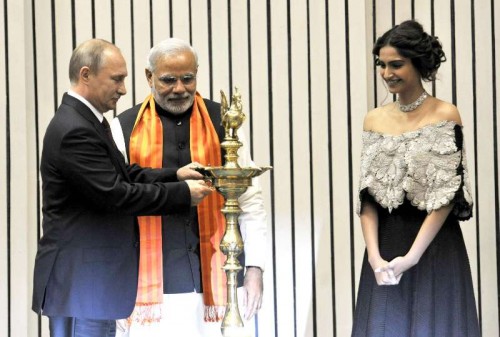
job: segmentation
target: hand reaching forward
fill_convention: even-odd
[[[244,285],[243,305],[247,308],[243,317],[247,320],[251,319],[254,315],[258,313],[262,305],[263,289],[263,273],[261,269],[257,267],[248,267],[245,274]]]
[[[203,179],[203,175],[200,173],[194,170],[195,167],[199,167],[201,165],[200,164],[196,162],[192,162],[178,169],[176,175],[177,173],[177,180],[182,181],[190,179],[196,180]]]
[[[187,183],[190,190],[191,198],[191,206],[196,206],[202,201],[204,197],[213,192],[213,188],[208,186],[205,181],[201,180],[186,180],[185,182]]]

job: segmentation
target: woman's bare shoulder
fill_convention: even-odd
[[[377,130],[379,125],[384,123],[384,122],[388,117],[388,111],[393,108],[392,104],[382,106],[378,107],[367,112],[364,119],[363,128],[364,131],[373,131]]]
[[[460,125],[462,125],[461,117],[459,111],[455,105],[451,103],[435,98],[433,104],[433,114],[436,121],[443,121],[441,120],[453,121]]]

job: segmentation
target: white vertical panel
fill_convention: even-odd
[[[77,45],[84,41],[88,40],[93,38],[92,33],[92,26],[93,22],[91,1],[82,1],[74,0],[75,12],[75,19],[73,23],[75,29]],[[71,8],[71,1],[56,1],[56,17],[57,21],[62,20],[71,20],[71,12],[59,12],[59,8]],[[99,0],[97,0],[95,5],[99,6]],[[67,19],[63,17],[67,15]]]
[[[479,214],[477,214],[480,226],[481,264],[482,317],[483,327],[483,336],[492,336],[499,335],[498,324],[486,324],[490,322],[498,322],[498,312],[497,308],[498,302],[497,273],[491,271],[496,267],[496,234],[494,225],[495,213],[499,211],[493,201],[495,184],[493,166],[493,138],[497,136],[492,133],[492,112],[491,69],[492,61],[491,38],[490,1],[480,0],[474,2],[476,18],[475,23],[477,104],[477,114],[478,130],[480,130],[480,137],[478,137],[478,166],[480,170],[480,175],[477,182],[479,189],[478,207]]]
[[[290,162],[290,142],[289,117],[288,66],[287,17],[287,2],[283,0],[271,1],[271,42],[272,50],[271,61],[273,83],[277,84],[273,87],[272,103],[273,133],[275,137],[271,140],[274,148],[275,203],[276,239],[275,245],[277,254],[275,258],[276,263],[277,287],[275,294],[278,308],[276,317],[278,325],[276,335],[281,336],[294,336],[294,314],[293,281],[292,266],[294,262],[292,258],[291,231],[291,199],[290,172],[289,168]]]
[[[376,6],[376,13],[375,17],[376,23],[376,38],[380,37],[385,32],[392,27],[392,15],[391,2],[384,0],[375,0]],[[381,106],[391,102],[393,98],[386,88],[385,84],[377,73],[376,79],[377,83],[377,89],[376,106]],[[378,71],[379,67],[375,69]]]
[[[0,298],[3,299],[0,303],[0,333],[5,333],[8,322],[8,305],[7,298],[9,289],[8,288],[7,272],[9,258],[7,248],[7,210],[7,175],[6,164],[0,165],[0,256],[0,275],[5,275],[0,278]],[[2,74],[0,82],[0,119],[2,127],[2,133],[6,133],[6,124],[7,112],[5,108],[7,104],[7,77],[2,75],[6,74],[6,66],[5,62],[6,58],[5,38],[5,33],[4,24],[1,24],[0,27],[0,46],[3,46],[0,50],[0,74]],[[7,153],[7,142],[6,137],[0,137],[0,158],[2,162],[6,163]],[[2,0],[0,8],[0,16],[2,23],[4,22],[4,3],[8,0]]]
[[[32,21],[32,1],[24,1],[25,8],[24,17],[26,21],[22,24],[25,30],[25,59],[24,63],[26,71],[24,81],[21,79],[20,87],[25,88],[26,106],[26,118],[25,123],[26,131],[24,137],[20,136],[21,142],[25,141],[25,146],[19,145],[18,151],[27,150],[26,160],[27,166],[24,175],[27,179],[27,186],[26,195],[21,192],[21,198],[26,201],[26,223],[22,231],[26,231],[26,240],[20,253],[24,255],[23,257],[27,262],[27,269],[26,273],[27,281],[27,287],[24,287],[24,279],[22,276],[16,279],[22,291],[27,290],[27,294],[25,311],[23,312],[26,316],[26,336],[36,336],[38,332],[38,317],[31,310],[31,302],[32,296],[34,259],[37,249],[38,237],[37,218],[39,209],[37,204],[38,188],[37,173],[39,153],[37,153],[37,144],[38,140],[36,132],[37,122],[35,110],[35,104],[34,61],[33,57],[34,53],[34,41]]]
[[[111,4],[111,0],[95,0],[95,37],[103,39],[112,42],[112,21]]]
[[[230,29],[231,37],[231,54],[229,57],[232,64],[232,71],[229,75],[232,81],[232,86],[237,87],[242,96],[244,106],[246,107],[247,119],[243,127],[248,135],[249,122],[248,124],[249,106],[248,102],[249,98],[249,73],[248,56],[247,5],[245,1],[229,1],[230,7],[231,25]],[[219,100],[216,96],[215,100]],[[245,146],[249,146],[249,144],[245,144]]]
[[[269,100],[271,91],[268,85],[268,52],[267,45],[268,41],[267,28],[267,5],[265,0],[250,1],[250,12],[251,38],[250,43],[252,51],[251,65],[252,73],[252,107],[251,114],[247,123],[253,122],[253,132],[251,136],[253,141],[253,159],[257,165],[271,165],[270,151],[269,116]],[[275,323],[273,277],[274,273],[272,247],[274,240],[271,224],[272,216],[270,207],[271,197],[271,189],[270,182],[273,171],[260,176],[260,180],[263,190],[263,196],[266,201],[266,209],[268,216],[267,240],[265,248],[269,257],[266,262],[264,277],[264,294],[263,305],[259,315],[259,336],[276,336],[275,329]]]
[[[251,151],[250,119],[253,115],[251,111],[249,73],[249,46],[248,36],[247,3],[242,1],[240,2],[229,2],[230,8],[229,14],[231,19],[229,29],[231,45],[230,56],[229,60],[232,64],[232,70],[229,75],[233,88],[237,87],[241,95],[245,113],[247,117],[243,126],[244,131],[247,136],[247,141],[242,145]],[[216,96],[214,100],[220,100]],[[264,243],[262,243],[264,248]]]
[[[326,28],[326,10],[324,1],[315,0],[309,2],[310,16],[310,36],[309,34],[311,65],[311,80],[312,142],[313,148],[311,156],[314,164],[312,173],[314,176],[313,187],[314,207],[311,211],[314,216],[314,255],[316,280],[316,327],[318,336],[334,336],[333,315],[333,300],[331,254],[332,243],[330,229],[331,219],[330,206],[331,200],[330,195],[331,183],[330,169],[331,165],[328,159],[329,142],[328,131],[330,127],[328,117],[328,106],[329,94],[327,84],[328,75],[327,71]]]
[[[431,35],[431,1],[415,1],[415,20],[422,24],[424,31]],[[424,88],[428,93],[432,93],[432,82],[424,82]],[[445,51],[445,53],[448,52],[447,55],[452,53],[450,49],[449,51]]]
[[[293,159],[290,163],[293,167],[293,178],[292,185],[294,196],[294,228],[295,242],[296,294],[297,336],[311,336],[313,332],[312,289],[312,273],[311,238],[310,177],[311,173],[309,169],[310,155],[309,147],[308,94],[309,81],[308,77],[307,22],[307,12],[306,1],[290,1],[291,41],[292,90],[289,94],[292,99],[292,107]]]
[[[134,62],[135,68],[135,80],[136,100],[135,104],[139,104],[143,102],[146,96],[150,94],[150,88],[146,79],[145,73],[146,61],[147,56],[151,48],[150,41],[150,28],[151,26],[149,10],[149,1],[134,0],[133,6],[134,24],[134,58],[129,62]],[[132,65],[129,66],[129,71],[132,72]]]
[[[37,58],[38,68],[38,82],[39,126],[41,132],[39,141],[41,142],[47,126],[55,111],[56,107],[54,103],[53,63],[52,46],[51,9],[50,4],[50,0],[44,0],[42,1],[35,1],[36,29]]]
[[[457,107],[460,112],[463,126],[464,139],[464,143],[466,147],[469,174],[472,179],[470,181],[473,192],[475,187],[475,165],[473,152],[474,138],[473,128],[474,122],[473,100],[471,98],[473,94],[472,71],[472,49],[471,20],[470,7],[460,6],[456,6],[456,23],[455,27],[456,31],[456,49],[457,84],[456,88],[457,92]],[[464,223],[461,226],[468,253],[473,279],[476,302],[478,298],[477,267],[477,235],[475,225],[475,217]],[[451,62],[451,52],[445,51],[448,58],[448,62]]]
[[[347,93],[347,76],[346,41],[345,34],[347,21],[345,3],[344,1],[329,5],[330,33],[330,59],[331,69],[330,73],[331,85],[330,100],[332,111],[331,129],[333,137],[331,147],[333,162],[333,208],[334,234],[333,232],[335,255],[334,259],[335,271],[335,294],[336,330],[337,336],[350,336],[352,321],[352,291],[354,286],[351,282],[350,273],[351,269],[350,250],[350,226],[349,221],[350,213],[349,206],[350,202],[348,180],[349,175],[346,157],[348,145],[347,118],[348,100]]]
[[[365,20],[365,8],[360,6],[355,6],[351,3],[349,7],[349,35],[350,55],[350,89],[351,111],[351,127],[350,131],[352,135],[352,153],[347,153],[352,159],[352,173],[353,191],[353,195],[350,196],[352,205],[356,205],[358,198],[358,186],[360,167],[360,156],[362,144],[362,128],[364,117],[369,108],[366,94],[358,95],[358,92],[366,92],[368,89],[366,82],[368,75],[365,55],[371,52],[372,46],[367,46],[365,41],[370,40],[366,30],[367,28]],[[360,251],[358,247],[364,248],[364,243],[359,219],[356,214],[354,217],[354,231],[355,237],[354,246],[356,249],[356,282],[358,282],[364,249]],[[363,43],[357,43],[357,41],[363,41]]]
[[[397,24],[405,20],[411,19],[411,14],[412,16],[411,9],[411,0],[409,1],[396,1],[395,4],[395,20],[396,24]],[[417,2],[424,2],[422,1],[414,1]]]
[[[369,103],[369,109],[374,108],[376,103],[375,96],[375,88],[377,84],[375,80],[378,75],[377,69],[374,64],[374,58],[372,53],[372,49],[375,41],[374,40],[376,37],[373,31],[375,20],[373,9],[372,0],[365,0],[366,9],[364,14],[365,16],[367,35],[367,39],[365,42],[367,46],[366,60],[367,70],[367,100]]]
[[[434,19],[435,30],[434,35],[438,37],[443,46],[443,49],[448,57],[448,61],[444,63],[440,66],[436,80],[436,97],[448,102],[452,102],[452,64],[451,59],[452,51],[451,20],[450,3],[446,1],[434,1],[435,21]],[[430,34],[430,29],[428,33]]]
[[[27,71],[31,48],[27,47],[28,39],[19,41],[16,37],[16,33],[23,37],[29,37],[31,32],[25,32],[28,26],[24,24],[25,2],[11,2],[7,9],[9,38],[8,42],[9,66],[10,134],[10,162],[6,164],[10,167],[10,195],[11,199],[10,226],[11,230],[10,237],[10,248],[11,284],[10,293],[11,305],[10,310],[11,320],[10,324],[12,336],[27,337],[27,323],[16,324],[15,317],[27,317],[31,303],[31,295],[26,291],[32,272],[28,269],[29,265],[27,256],[28,248],[28,225],[29,203],[33,197],[27,195],[28,187],[28,155],[26,146],[27,122],[27,117],[32,107],[31,102],[27,102],[26,97],[32,97],[28,90],[33,88],[30,83],[26,88]]]
[[[211,0],[212,10],[210,11],[212,32],[211,41],[212,54],[210,55],[212,63],[213,94],[211,93],[213,100],[219,100],[219,92],[222,88],[227,95],[233,88],[229,87],[229,60],[228,21],[228,4],[227,0]]]
[[[210,88],[209,65],[210,56],[209,55],[209,42],[210,44],[208,33],[208,15],[207,0],[192,0],[192,6],[194,9],[192,12],[192,20],[193,24],[192,33],[192,46],[196,49],[198,56],[198,60],[199,66],[197,80],[197,89],[203,97],[211,97]],[[214,97],[219,101],[219,93]]]
[[[254,161],[259,165],[271,165],[271,160],[269,150],[270,139],[269,128],[270,98],[271,90],[268,83],[269,76],[268,69],[268,37],[266,7],[266,0],[257,0],[250,3],[251,7],[250,10],[251,40],[247,42],[251,45],[252,53],[251,57],[252,81],[252,109],[250,119],[252,119],[254,127],[253,141]],[[284,82],[281,79],[277,80],[279,90],[284,90]],[[269,182],[270,174],[266,174],[260,180]],[[271,262],[269,259],[267,267],[271,267]],[[270,188],[266,188],[265,192],[269,193]],[[270,201],[269,195],[265,200]],[[250,125],[250,120],[246,122]]]
[[[36,38],[36,49],[37,59],[36,58],[37,67],[38,117],[38,126],[39,130],[38,141],[40,145],[40,152],[42,149],[42,144],[45,131],[56,110],[54,99],[53,62],[52,37],[51,4],[50,0],[34,1],[35,6]],[[48,337],[48,326],[47,317],[42,318],[42,337]],[[32,253],[29,257],[34,264],[36,245],[32,247]],[[32,289],[26,286],[28,294],[32,294]],[[72,49],[71,43],[62,48]],[[30,223],[34,228],[36,223]],[[33,312],[27,315],[35,315]],[[32,278],[30,274],[30,283]],[[32,325],[32,329],[36,328]]]
[[[500,47],[496,42],[499,41],[500,35],[500,7],[498,3],[494,3],[494,29],[495,39],[496,53],[495,58],[496,74],[496,92],[494,93],[496,96],[496,124],[495,124],[497,131],[496,137],[497,141],[497,169],[500,170],[500,95],[499,91],[500,87]],[[500,193],[500,181],[499,172],[497,172],[498,185],[496,186],[497,190],[497,193]],[[496,214],[498,218],[500,216],[499,212],[500,208],[500,199],[495,207],[497,208]],[[497,267],[498,265],[498,252],[497,254]],[[500,226],[497,222],[496,226],[498,226]],[[497,273],[498,276],[498,269],[496,269]],[[497,240],[499,239],[497,235]],[[497,227],[497,231],[499,228]]]
[[[368,76],[366,61],[366,55],[371,52],[373,45],[367,45],[366,41],[369,40],[371,35],[367,33],[367,25],[365,21],[365,14],[366,9],[359,6],[355,6],[350,3],[349,10],[349,39],[350,53],[349,57],[350,67],[350,92],[351,112],[350,128],[352,144],[352,153],[348,153],[352,161],[352,172],[347,173],[351,175],[353,195],[345,194],[350,197],[352,207],[350,212],[354,212],[358,199],[358,188],[360,165],[360,156],[362,144],[362,128],[364,117],[369,108],[369,106],[366,95],[358,95],[358,92],[366,92],[369,87],[366,83]],[[362,261],[364,253],[364,242],[360,222],[358,216],[351,213],[354,218],[353,224],[354,228],[354,242],[356,265],[355,291],[357,292]],[[357,43],[357,41],[363,41],[363,43]]]
[[[55,1],[55,26],[56,48],[56,58],[57,62],[56,66],[57,76],[57,104],[59,104],[63,94],[69,89],[70,85],[68,71],[68,67],[73,48],[72,33],[72,27],[73,23],[71,15],[71,1]],[[81,27],[81,30],[87,29],[87,34],[81,33],[77,35],[76,45],[88,39],[92,38],[90,5],[86,6],[81,5],[82,1],[75,1],[75,21],[81,25],[77,27],[77,33]],[[44,48],[50,49],[51,44],[44,46],[42,43],[37,50]],[[52,62],[51,57],[44,62]],[[42,19],[47,21],[47,18]]]
[[[134,103],[132,97],[132,86],[134,85],[132,82],[132,56],[131,27],[131,0],[115,0],[114,4],[115,28],[115,43],[122,53],[127,63],[128,75],[125,81],[127,92],[125,96],[121,97],[117,104],[116,109],[117,113],[121,112],[132,107]]]
[[[430,34],[431,34],[431,1],[414,1],[415,3],[415,20],[416,20],[420,23],[421,23],[424,28],[424,30]],[[467,9],[468,8],[463,8],[463,10]]]
[[[35,7],[36,36],[37,70],[38,114],[38,125],[39,131],[38,140],[41,152],[44,134],[47,126],[54,114],[56,108],[54,100],[54,85],[53,76],[54,70],[53,66],[52,33],[52,23],[51,0],[34,1]],[[46,318],[42,318],[42,331],[41,336],[48,337],[48,323]],[[36,254],[36,244],[31,249],[31,254],[29,257],[34,264],[34,258]],[[32,294],[32,287],[27,287],[28,294]],[[71,54],[72,47],[70,43],[65,48],[69,49]],[[31,319],[36,315],[30,312]],[[30,223],[34,228],[36,223]],[[30,328],[36,330],[36,325]],[[32,278],[30,274],[30,283]],[[34,333],[33,336],[38,336]]]
[[[169,2],[164,0],[153,0],[152,4],[153,12],[153,46],[160,42],[170,37],[169,18]]]
[[[188,1],[184,0],[172,0],[172,13],[173,27],[172,36],[183,39],[189,41],[190,32],[189,27],[189,12]]]

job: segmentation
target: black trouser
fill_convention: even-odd
[[[102,320],[67,317],[49,317],[49,321],[50,337],[115,337],[116,333],[116,324],[115,320]]]

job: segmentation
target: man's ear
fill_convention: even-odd
[[[86,83],[89,81],[90,73],[91,75],[90,68],[87,66],[85,66],[80,69],[80,80],[85,83]]]
[[[148,69],[146,67],[145,72],[146,78],[150,87],[152,88],[153,86],[152,72]]]

